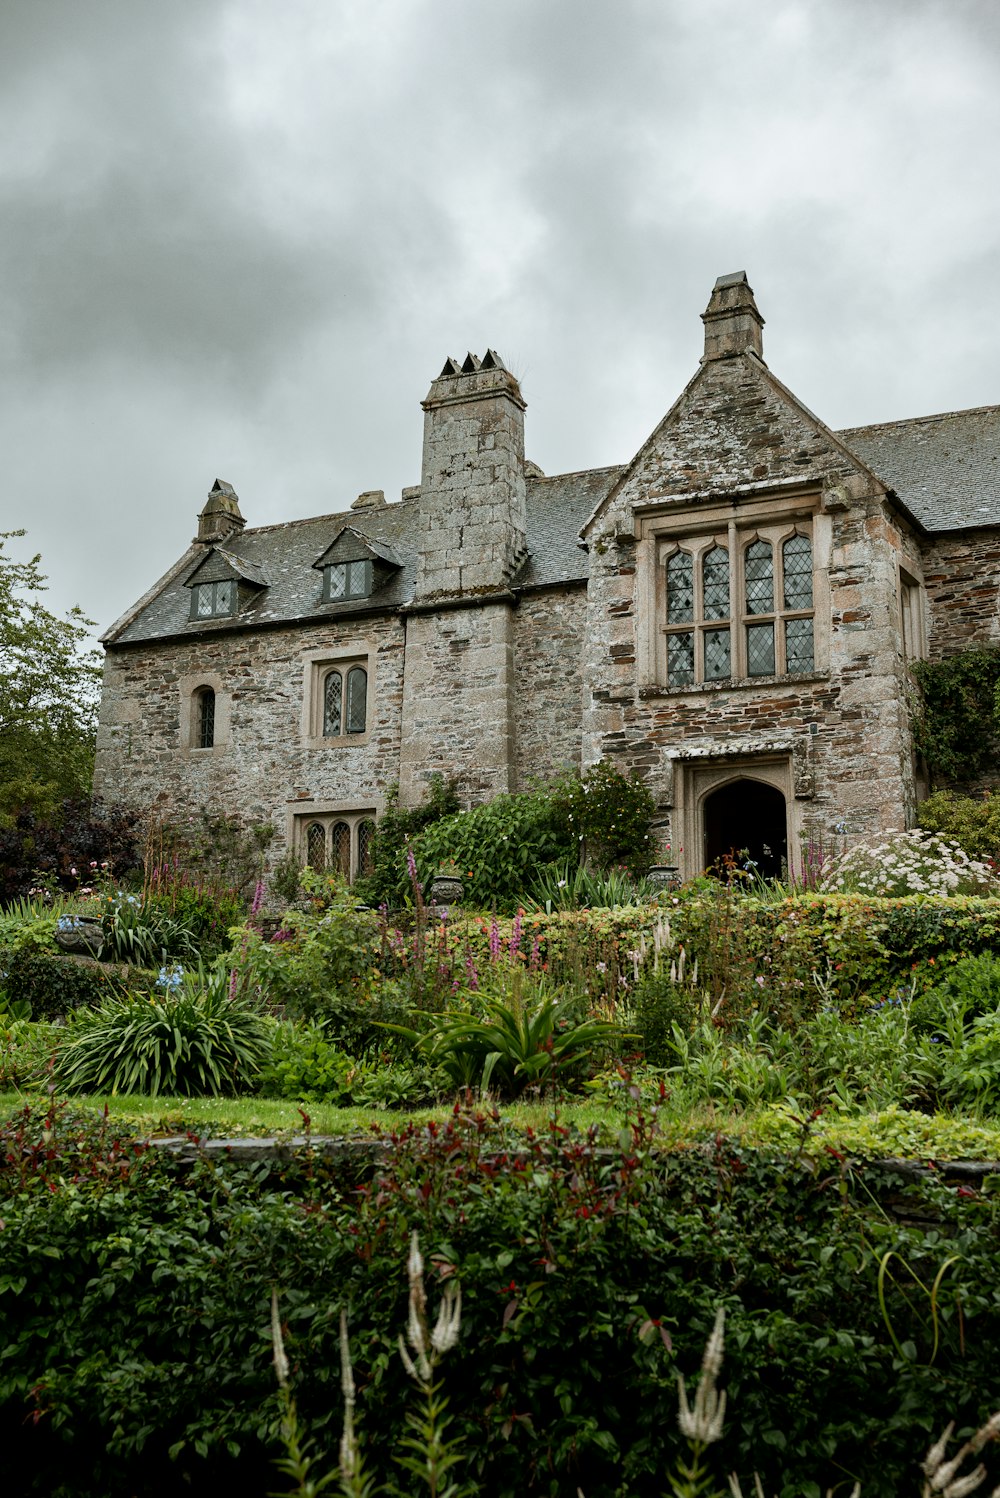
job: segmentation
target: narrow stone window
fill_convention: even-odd
[[[343,681],[340,671],[333,670],[326,675],[324,686],[323,722],[323,736],[328,737],[339,737],[342,732],[342,713]]]
[[[350,827],[346,822],[337,821],[332,828],[332,852],[331,867],[347,879],[351,877],[351,838]]]
[[[357,830],[357,870],[359,875],[364,876],[371,874],[372,870],[372,842],[375,832],[375,823],[370,820],[364,820],[359,823]]]
[[[730,618],[729,553],[724,547],[716,546],[704,553],[703,564],[704,616],[707,620],[721,620]]]
[[[667,562],[667,623],[673,624],[691,621],[693,616],[694,593],[693,588],[693,560],[690,553],[679,551]]]
[[[354,667],[347,674],[347,700],[346,733],[351,734],[360,734],[365,732],[366,724],[367,673],[363,667]]]
[[[306,861],[309,866],[318,870],[324,869],[326,865],[326,831],[323,825],[317,822],[313,822],[308,826],[306,834]]]
[[[757,539],[746,548],[744,561],[746,605],[747,613],[755,615],[771,614],[774,608],[773,555],[770,543]]]
[[[805,535],[795,534],[784,543],[783,549],[784,607],[791,610],[811,609],[813,604],[813,584],[812,551],[809,539]]]
[[[203,687],[196,693],[195,746],[199,748],[213,748],[215,741],[215,691],[209,687]]]

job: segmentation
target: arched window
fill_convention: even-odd
[[[215,691],[209,687],[203,687],[195,695],[195,746],[199,748],[211,748],[215,744]]]
[[[369,875],[372,871],[372,842],[375,832],[375,822],[370,820],[363,820],[358,824],[357,833],[357,870],[359,875]]]
[[[309,866],[321,871],[326,865],[326,832],[324,826],[316,821],[308,825],[306,836],[306,861]]]
[[[342,715],[343,681],[340,671],[332,670],[326,676],[324,686],[323,719],[323,736],[328,737],[339,737],[342,732]]]
[[[349,880],[351,873],[351,840],[350,827],[346,822],[337,821],[332,828],[332,852],[331,867]]]
[[[748,615],[768,615],[774,613],[774,570],[772,545],[768,542],[757,539],[747,547],[744,556],[746,607]],[[776,670],[774,620],[767,622],[748,624],[746,630],[747,676],[774,675]]]
[[[366,732],[367,671],[361,667],[353,667],[347,674],[347,699],[346,730],[347,734],[358,734]]]

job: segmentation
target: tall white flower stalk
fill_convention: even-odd
[[[409,1286],[407,1333],[399,1336],[399,1351],[405,1369],[424,1397],[422,1410],[407,1415],[406,1422],[410,1433],[401,1440],[402,1454],[396,1457],[397,1463],[428,1491],[430,1498],[460,1498],[471,1491],[452,1482],[449,1475],[464,1457],[460,1440],[446,1436],[451,1419],[446,1413],[447,1401],[435,1376],[440,1360],[458,1343],[461,1321],[461,1288],[456,1282],[449,1280],[445,1286],[433,1332],[429,1323],[427,1297],[423,1279],[424,1264],[420,1250],[418,1234],[413,1231],[407,1266]]]

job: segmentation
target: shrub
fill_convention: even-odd
[[[633,874],[642,873],[650,863],[649,825],[655,812],[655,799],[636,774],[628,778],[607,761],[601,761],[580,776],[566,776],[553,787],[552,798],[559,815],[564,818],[574,840],[578,844],[581,861],[605,871],[616,864],[625,865]]]
[[[179,989],[158,995],[137,995],[106,999],[97,1009],[78,1011],[58,1048],[54,1077],[69,1092],[132,1092],[155,1096],[162,1092],[188,1097],[240,1092],[252,1084],[269,1049],[269,1028],[255,1005],[240,994],[230,995],[227,973],[220,968],[205,981],[206,975],[188,977]]]
[[[112,967],[91,959],[23,948],[12,954],[0,952],[0,973],[4,974],[2,983],[10,1001],[28,1005],[35,1021],[59,1019],[82,1007],[99,1005],[110,996],[121,996],[136,988],[148,988],[155,983],[155,973],[137,966],[123,964]]]
[[[439,774],[431,774],[424,800],[416,808],[400,808],[398,804],[398,784],[390,789],[383,814],[378,820],[369,848],[372,873],[355,881],[355,891],[359,898],[371,904],[402,904],[409,892],[409,877],[406,864],[406,851],[411,839],[442,818],[454,816],[460,810],[455,781],[447,781]]]
[[[121,875],[138,865],[139,817],[134,813],[115,809],[105,810],[86,801],[65,801],[57,820],[44,821],[28,810],[14,816],[10,825],[0,825],[0,905],[7,904],[19,896],[26,896],[41,874],[46,875],[55,887],[71,892],[87,881],[91,871],[106,862]]]
[[[970,859],[958,844],[927,832],[915,830],[891,835],[871,845],[859,844],[833,860],[823,871],[819,883],[822,888],[832,890],[852,890],[862,894],[892,896],[915,894],[935,894],[939,895],[993,893],[1000,887],[995,871],[984,863]]]
[[[643,977],[632,992],[630,1025],[638,1034],[646,1061],[657,1066],[667,1066],[673,1059],[675,1026],[687,1035],[691,1030],[698,1014],[699,994],[690,985],[677,981],[665,965]]]
[[[939,661],[915,661],[911,665],[921,693],[914,716],[914,737],[917,750],[923,756],[935,780],[970,783],[985,775],[996,776],[998,768],[997,745],[1000,738],[1000,651],[993,649],[962,652]]]
[[[917,815],[920,827],[927,832],[938,834],[957,844],[970,859],[1000,863],[1000,797],[987,792],[975,797],[959,795],[951,791],[937,791],[919,806]]]
[[[263,1064],[257,1080],[257,1091],[263,1096],[348,1105],[352,1100],[352,1085],[359,1082],[365,1065],[340,1049],[325,1035],[323,1022],[300,1023],[284,1020],[275,1026],[270,1056]]]

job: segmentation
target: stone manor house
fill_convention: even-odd
[[[379,490],[362,493],[345,511],[247,529],[233,487],[216,480],[188,551],[105,635],[106,667],[94,793],[103,800],[185,817],[204,805],[277,827],[272,857],[289,849],[354,875],[365,866],[371,828],[396,783],[402,804],[418,803],[432,772],[456,778],[466,805],[602,759],[642,776],[657,799],[659,856],[689,877],[729,849],[748,848],[769,873],[812,837],[826,844],[911,824],[922,786],[909,725],[910,661],[1000,643],[1000,406],[832,432],[777,380],[763,360],[761,316],[743,272],[718,279],[705,314],[704,354],[691,380],[639,452],[623,466],[548,476],[524,457],[524,402],[517,381],[494,351],[447,362],[426,396],[421,482],[390,503]]]

